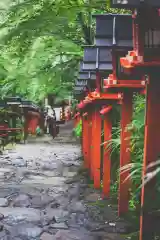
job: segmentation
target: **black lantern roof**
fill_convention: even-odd
[[[112,57],[111,50],[105,47],[87,46],[85,46],[84,49],[83,67],[83,70],[86,71],[98,71],[96,70],[103,71],[112,71]]]
[[[80,86],[87,86],[88,81],[86,80],[78,80],[80,79],[76,80],[75,85]]]
[[[21,103],[21,98],[17,96],[18,97],[7,97],[3,100],[5,101],[7,105],[20,105]]]
[[[96,72],[94,71],[87,71],[83,69],[83,61],[81,61],[79,65],[79,73],[77,79],[80,80],[96,80]]]
[[[132,9],[139,8],[143,6],[147,6],[152,7],[160,8],[160,1],[158,0],[110,0],[111,2],[111,7],[119,8],[123,8]]]
[[[82,71],[84,72],[79,72],[78,79],[79,80],[96,80],[96,73],[94,72],[87,71],[89,72],[85,71]]]
[[[96,73],[94,72],[85,72],[88,73],[88,79],[86,80],[81,80],[77,79],[76,84],[77,86],[81,86],[83,85],[87,87],[89,91],[94,91],[96,87]]]
[[[112,48],[114,47],[124,49],[124,48],[131,49],[133,48],[132,37],[132,15],[126,14],[102,14],[100,15],[94,15],[92,16],[96,18],[96,28],[95,41],[95,45],[99,47],[102,46]]]
[[[83,71],[79,72],[78,77],[76,77],[80,80],[85,80],[89,78],[89,72],[83,72],[85,71],[81,72]]]

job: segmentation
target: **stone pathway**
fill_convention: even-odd
[[[118,240],[122,239],[119,233],[126,231],[126,227],[116,216],[109,206],[100,199],[100,194],[93,189],[88,187],[87,179],[84,172],[80,174],[82,161],[80,147],[71,136],[72,122],[61,127],[59,136],[53,140],[48,137],[31,141],[25,145],[18,145],[15,150],[7,150],[0,157],[0,239],[3,240]]]

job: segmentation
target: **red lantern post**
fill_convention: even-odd
[[[131,123],[132,117],[132,103],[133,93],[135,92],[139,92],[145,88],[147,83],[143,80],[119,80],[117,77],[117,69],[116,71],[115,69],[114,74],[110,74],[108,78],[104,80],[104,88],[108,92],[122,92],[123,94],[123,98],[121,102],[121,133],[120,140],[121,138],[120,153],[120,169],[121,169],[126,165],[130,163],[130,131],[127,130],[127,126]],[[128,209],[129,201],[130,197],[129,193],[130,183],[129,175],[130,173],[126,171],[125,174],[120,174],[119,179],[119,187],[118,208],[118,212],[119,216],[125,213],[127,213]],[[113,60],[115,59],[113,54]]]
[[[112,124],[110,116],[110,111],[112,110],[112,106],[106,106],[108,107],[104,107],[100,112],[101,115],[104,115],[104,143],[103,150],[104,148],[103,155],[103,191],[103,197],[109,197],[110,191],[111,173],[111,147],[108,147],[108,143],[111,139],[112,135]]]
[[[82,137],[83,141],[82,145],[83,149],[84,163],[85,168],[89,168],[89,164],[88,153],[88,138],[89,140],[88,131],[88,113],[86,112],[82,114]]]
[[[146,112],[145,129],[144,152],[143,167],[142,182],[143,184],[141,196],[141,208],[142,210],[140,220],[140,240],[150,240],[154,239],[154,230],[156,223],[154,215],[154,206],[156,198],[155,191],[156,184],[155,183],[155,177],[145,185],[144,178],[148,170],[149,164],[154,164],[158,158],[160,152],[159,147],[160,127],[159,129],[160,109],[160,84],[159,79],[160,69],[159,71],[160,63],[160,49],[159,45],[160,37],[159,33],[160,31],[160,18],[158,8],[152,8],[156,1],[150,2],[147,3],[151,6],[141,6],[141,9],[138,4],[134,7],[138,9],[133,15],[135,24],[134,25],[135,33],[136,31],[134,42],[135,47],[133,51],[129,52],[127,56],[121,59],[121,63],[123,67],[131,72],[136,69],[138,69],[147,74],[149,79],[147,87],[146,96]],[[153,166],[152,171],[156,170]]]
[[[94,183],[94,187],[96,188],[100,188],[101,180],[101,175],[100,171],[101,165],[101,132],[102,122],[101,115],[102,114],[104,110],[100,111],[100,108],[105,104],[110,103],[116,100],[118,101],[119,100],[122,98],[121,94],[117,93],[119,94],[97,93],[96,91],[92,93],[91,92],[92,102],[92,108],[94,108],[93,114],[92,117],[92,137],[91,156],[91,171],[93,175]],[[103,172],[105,172],[105,174],[107,170],[103,168]],[[106,174],[105,175],[103,179],[103,182],[105,177],[106,179]],[[108,133],[106,137],[107,139],[108,137]],[[105,158],[104,162],[106,160]],[[109,167],[109,166],[110,165],[106,166]],[[107,176],[107,177],[111,177],[109,176]]]

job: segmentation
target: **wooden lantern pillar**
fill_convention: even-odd
[[[88,120],[88,113],[86,112],[84,113],[83,113],[82,117],[82,121],[83,137],[82,135],[83,141],[83,145],[82,143],[83,148],[84,164],[85,168],[89,169],[89,150],[88,152],[89,148],[88,144],[89,140],[89,135]]]
[[[91,139],[92,137],[91,154],[92,164],[91,166],[94,183],[94,188],[99,189],[100,187],[100,181],[101,183],[100,175],[100,171],[101,153],[101,118],[99,113],[99,109],[98,106],[95,105],[91,107],[95,109],[93,109],[92,120],[92,132]]]
[[[91,173],[91,178],[93,178],[94,182],[94,187],[98,189],[101,185],[101,173],[100,175],[101,169],[100,170],[101,165],[101,150],[102,120],[100,115],[101,103],[101,97],[95,98],[93,95],[101,96],[102,91],[101,86],[102,88],[102,73],[106,74],[110,74],[108,72],[112,70],[111,60],[111,56],[110,51],[108,52],[109,51],[105,47],[99,48],[95,46],[84,46],[83,70],[86,71],[96,72],[96,82],[95,80],[96,86],[96,91],[90,92],[90,95],[93,101],[91,105],[92,111],[91,110],[92,116],[91,115],[92,123],[91,145],[91,157],[90,161]]]
[[[82,114],[78,116],[81,116],[82,124],[82,152],[84,159],[84,167],[86,168],[90,167],[88,165],[88,153],[87,149],[88,143],[88,124],[87,111],[86,113],[82,113]],[[78,90],[79,98],[77,99],[81,100],[80,106],[81,104],[83,109],[83,100],[88,93],[87,85],[87,81],[89,73],[86,73],[82,71],[82,61],[80,64],[80,69],[79,73],[78,78],[76,81],[75,86]]]
[[[120,92],[123,93],[123,98],[121,102],[121,134],[120,138],[121,142],[120,149],[120,168],[121,168],[130,163],[130,133],[127,129],[127,125],[131,123],[132,117],[132,100],[134,92],[139,91],[145,87],[145,83],[141,76],[135,74],[128,77],[123,71],[119,63],[120,57],[125,56],[128,50],[130,50],[133,48],[132,39],[132,15],[112,14],[105,14],[103,15],[95,15],[96,19],[96,36],[95,41],[96,45],[105,46],[112,51],[112,57],[113,73],[109,75],[108,79],[104,81],[104,88],[107,92],[116,93]],[[121,215],[128,211],[129,199],[129,187],[130,189],[129,171],[124,174],[120,174],[119,179],[119,186],[118,209],[118,214]],[[126,177],[128,179],[126,182]]]
[[[132,101],[134,92],[139,92],[140,94],[144,94],[144,90],[146,86],[146,81],[142,80],[118,80],[117,78],[115,84],[112,78],[113,76],[114,75],[110,75],[107,80],[104,80],[105,84],[104,83],[104,88],[109,92],[121,92],[123,96],[123,97],[121,101],[121,132],[120,139],[121,143],[120,148],[120,168],[121,168],[130,163],[130,139],[131,135],[130,131],[127,130],[127,126],[131,123],[132,118],[133,108],[132,110],[133,105]],[[129,191],[131,184],[129,176],[130,173],[126,171],[125,173],[119,175],[119,186],[118,207],[118,215],[120,216],[126,213],[127,213],[128,209],[130,196]]]
[[[126,54],[127,50],[132,49],[132,15],[112,14],[104,14],[102,15],[94,15],[96,18],[96,31],[95,42],[97,46],[104,46],[112,52],[112,58],[113,74],[110,74],[107,80],[105,87],[106,92],[122,92],[123,94],[121,113],[121,136],[120,159],[120,167],[122,167],[126,164],[130,163],[130,153],[129,149],[130,141],[129,136],[130,138],[130,133],[126,129],[127,125],[131,123],[132,115],[132,102],[133,90],[127,90],[122,88],[118,88],[113,91],[110,91],[109,86],[116,86],[117,88],[118,73],[121,69],[117,66],[118,58]],[[124,182],[124,178],[126,178],[127,173],[125,176],[120,175],[119,194],[119,207],[118,209],[119,215],[128,211],[129,195],[129,181]],[[106,183],[106,193],[107,197],[109,195],[110,183],[109,177],[106,176],[110,176],[110,166],[108,165],[107,173],[105,178],[107,182]],[[108,128],[105,124],[105,131],[110,133],[110,123],[108,118]],[[126,82],[122,83],[121,81],[121,87],[123,84],[126,88]],[[110,152],[109,154],[109,150],[107,153],[109,158]],[[124,29],[124,24],[126,25],[125,30]],[[107,135],[107,138],[111,138],[111,137]],[[133,84],[131,82],[130,86]]]
[[[100,111],[100,114],[104,116],[104,143],[103,150],[104,148],[103,155],[103,190],[102,188],[103,197],[109,197],[110,193],[111,174],[111,149],[112,148],[108,147],[108,142],[111,141],[112,135],[112,123],[111,119],[110,112],[112,109],[112,105],[105,107]]]
[[[77,100],[81,101],[82,98],[83,100],[83,87],[78,85],[75,85],[74,90],[73,89],[74,96]],[[76,128],[79,123],[81,119],[80,112],[79,114],[78,110],[74,116],[74,128]]]
[[[74,95],[78,96],[78,100],[81,100],[80,105],[79,103],[80,108],[84,109],[83,108],[83,101],[84,97],[88,94],[87,83],[88,73],[84,73],[80,67],[80,70],[78,78],[75,84],[74,93]],[[87,113],[80,115],[79,113],[79,116],[81,116],[82,124],[82,152],[84,159],[84,165],[87,169],[88,167],[88,153],[87,149],[88,143],[88,126]]]
[[[144,152],[143,167],[142,180],[141,205],[140,228],[140,240],[150,240],[155,239],[155,228],[157,224],[158,219],[154,215],[155,210],[156,194],[155,195],[156,181],[154,176],[152,180],[145,184],[145,177],[149,170],[148,167],[150,163],[154,165],[160,154],[159,146],[160,130],[159,126],[160,112],[160,101],[159,97],[160,93],[160,84],[158,78],[160,74],[160,48],[159,44],[160,38],[160,17],[158,8],[160,8],[160,2],[155,0],[153,1],[145,1],[141,6],[139,2],[135,2],[133,8],[137,8],[133,15],[134,21],[134,31],[135,33],[134,44],[135,42],[133,51],[129,52],[127,56],[120,59],[122,66],[128,71],[133,72],[136,68],[144,74],[148,75],[148,82],[146,94],[146,111],[144,145]],[[149,171],[156,171],[156,167],[154,167]]]
[[[94,101],[95,101],[94,105],[99,105],[99,109],[98,106],[95,112],[95,116],[96,122],[95,120],[95,125],[92,130],[95,137],[95,139],[92,134],[92,138],[94,142],[94,144],[92,148],[92,158],[94,170],[94,187],[96,188],[100,188],[100,187],[101,177],[100,179],[101,174],[100,170],[101,166],[101,136],[102,135],[97,133],[101,133],[102,121],[101,115],[105,113],[105,111],[110,111],[112,106],[107,106],[106,108],[102,108],[102,106],[109,104],[110,105],[114,102],[119,100],[122,99],[122,95],[119,93],[114,94],[110,93],[102,93],[98,96],[93,96]],[[110,152],[107,148],[107,151],[104,151],[103,162],[103,175],[102,179],[103,183],[103,196],[107,196],[109,193],[110,177],[110,173],[109,175],[111,165],[110,160]],[[109,115],[105,117],[104,124],[104,141],[108,141],[111,137],[112,126]]]
[[[101,174],[100,170],[101,164],[101,132],[102,122],[101,115],[105,113],[105,109],[100,109],[109,102],[111,104],[112,101],[119,100],[123,97],[119,93],[113,94],[99,93],[95,91],[95,92],[90,93],[90,99],[91,101],[89,109],[93,108],[92,109],[92,125],[91,144],[91,151],[90,156],[91,156],[90,160],[91,176],[93,178],[94,182],[94,187],[96,188],[100,188],[101,180]],[[110,123],[110,130],[108,124],[107,126],[109,130],[109,131],[105,133],[105,137],[107,140],[110,135],[111,129],[112,127]],[[104,179],[109,178],[110,180],[110,175],[108,176],[105,174],[108,169],[103,169],[103,179],[102,179],[104,182]],[[111,166],[108,164],[110,159],[104,159],[107,161],[105,166]],[[110,110],[110,107],[108,107],[108,110]],[[106,186],[105,184],[104,187]],[[104,192],[105,194],[105,189]]]
[[[77,107],[79,110],[82,117],[82,149],[84,160],[84,167],[88,169],[90,168],[90,140],[91,130],[89,126],[89,122],[91,117],[92,116],[90,111],[88,111],[87,104],[89,103],[84,100],[77,105]]]

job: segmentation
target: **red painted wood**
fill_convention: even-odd
[[[99,93],[101,94],[93,92],[92,93],[91,97],[95,99],[93,100],[102,100],[100,99],[104,100],[102,99],[107,100],[117,100],[122,98],[122,94],[120,93]]]
[[[146,81],[142,80],[118,80],[115,78],[114,78],[113,74],[110,74],[108,78],[104,80],[104,89],[113,88],[122,88],[120,87],[124,88],[122,87],[127,88],[145,88],[146,84]],[[116,80],[116,83],[113,83],[114,80]]]
[[[116,75],[117,68],[116,57],[117,55],[116,51],[112,49],[112,59],[113,73],[113,78],[117,79],[117,73]]]
[[[84,164],[85,168],[89,168],[88,153],[88,121],[87,117],[83,117],[82,120],[82,141],[83,145],[82,143],[83,150]]]
[[[100,114],[103,115],[107,114],[112,108],[112,106],[106,106],[108,107],[103,107],[105,108],[101,109]]]
[[[123,102],[121,106],[121,137],[120,156],[120,168],[130,163],[130,132],[126,130],[127,125],[131,123],[132,117],[132,98],[133,94],[132,92],[128,90],[127,92],[124,92],[123,97]],[[130,180],[125,181],[128,176],[129,176],[129,172],[124,173],[126,174],[120,174],[119,181],[119,189],[118,208],[118,212],[119,216],[127,212],[128,210],[129,196]]]
[[[128,84],[124,84],[110,85],[103,88],[109,89],[110,88],[132,88],[137,89],[135,88],[141,89],[139,88],[144,88],[144,86],[140,84],[137,84],[133,85],[129,83]]]
[[[84,118],[82,116],[82,135],[81,144],[82,148],[81,148],[83,159],[84,157],[84,165],[85,167],[85,162],[84,149],[85,142],[84,135],[85,129],[84,131],[85,126],[84,122]]]
[[[92,113],[90,110],[88,113],[88,119],[87,117],[88,123],[88,147],[87,156],[90,173],[90,176],[92,176],[91,171],[91,165],[92,153],[91,149],[92,151],[91,147],[92,143]]]
[[[92,123],[92,133],[93,143],[92,154],[93,170],[94,188],[99,189],[101,184],[100,181],[101,181],[100,177],[100,173],[101,157],[101,126],[102,120],[100,116],[99,110],[95,108],[94,115]]]
[[[112,123],[110,118],[110,114],[109,113],[105,115],[104,124],[104,144],[103,161],[103,196],[105,197],[109,197],[110,191],[111,169],[111,148],[109,148],[107,147],[109,139],[110,140],[111,140],[112,132]]]
[[[83,117],[85,117],[89,114],[86,112],[84,114],[83,112]]]
[[[100,72],[97,71],[96,74],[96,87],[98,92],[100,92],[101,86],[101,77]]]
[[[95,110],[92,111],[91,120],[91,144],[90,151],[91,149],[90,156],[90,161],[91,175],[90,174],[92,180],[94,177],[94,148],[96,140],[95,139],[95,133],[94,131],[96,122],[95,111]]]
[[[146,95],[147,102],[146,106],[147,106],[146,112],[145,127],[145,137],[144,148],[143,171],[142,178],[143,180],[145,174],[146,174],[147,167],[149,164],[154,162],[159,158],[160,150],[159,144],[160,140],[160,87],[159,74],[155,75],[157,76],[151,77],[150,77]],[[150,240],[154,239],[154,229],[153,231],[154,220],[155,219],[150,216],[149,216],[147,207],[147,201],[149,201],[149,208],[154,206],[155,194],[154,190],[155,184],[155,179],[151,180],[149,183],[142,188],[141,197],[141,205],[142,213],[140,219],[140,240]]]
[[[134,13],[132,16],[132,27],[133,41],[133,49],[136,50],[137,48],[137,43],[136,38],[137,40],[137,34],[135,20]]]

